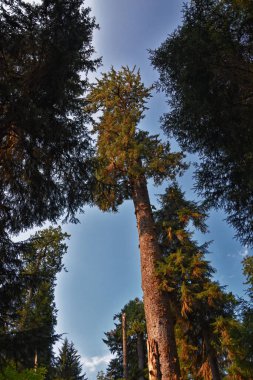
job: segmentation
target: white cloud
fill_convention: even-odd
[[[81,358],[81,362],[83,365],[85,371],[86,369],[90,372],[95,372],[99,366],[103,365],[107,365],[114,356],[111,354],[107,354],[103,356],[96,356],[90,357],[82,356]]]
[[[245,246],[239,253],[240,256],[245,257],[249,255],[249,251],[248,246]]]

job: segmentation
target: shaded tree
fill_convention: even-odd
[[[147,371],[146,329],[146,326],[143,302],[137,298],[130,301],[122,308],[121,312],[115,315],[113,319],[114,319],[115,328],[112,330],[105,333],[106,338],[103,340],[109,348],[111,353],[115,355],[115,356],[110,362],[107,369],[107,374],[108,378],[116,379],[123,378],[123,358],[122,335],[122,314],[126,313],[127,350],[127,359],[128,368],[127,366],[128,378],[130,380],[134,380],[138,379],[142,380],[146,377]]]
[[[169,315],[167,294],[160,289],[160,282],[155,270],[156,263],[161,257],[146,181],[149,177],[159,184],[166,178],[173,178],[184,167],[180,162],[181,154],[170,153],[169,145],[164,144],[155,136],[149,136],[147,132],[141,131],[137,127],[146,109],[146,102],[150,96],[150,90],[142,84],[139,72],[123,67],[118,73],[112,68],[108,74],[103,74],[101,79],[93,86],[87,100],[91,103],[89,109],[100,113],[97,120],[93,121],[94,131],[97,135],[96,152],[96,186],[94,190],[95,203],[104,211],[116,211],[118,206],[126,199],[133,199],[138,229],[141,260],[142,286],[144,297],[144,305],[147,324],[148,342],[150,355],[149,366],[150,379],[178,379],[180,375],[173,332],[173,323]]]
[[[184,151],[200,154],[195,175],[197,191],[204,196],[209,206],[223,207],[227,214],[227,222],[234,226],[237,232],[237,237],[245,244],[252,244],[253,240],[252,230],[253,220],[253,158],[252,154],[253,138],[252,128],[253,112],[253,98],[252,94],[253,78],[252,48],[253,34],[253,5],[251,1],[221,0],[194,0],[186,4],[183,9],[183,21],[181,26],[161,44],[159,48],[151,52],[151,63],[158,71],[160,75],[158,86],[165,92],[169,100],[170,112],[164,115],[162,121],[164,130],[169,136],[174,135]]]
[[[64,241],[68,236],[67,234],[62,232],[60,227],[56,228],[49,228],[38,232],[20,245],[22,249],[19,253],[19,259],[22,264],[19,268],[16,274],[19,279],[13,284],[14,291],[11,295],[12,308],[6,307],[5,313],[1,314],[2,322],[0,340],[3,345],[0,350],[2,359],[15,361],[17,368],[32,368],[35,366],[44,366],[48,369],[53,365],[53,345],[59,337],[55,334],[56,316],[57,311],[54,300],[54,291],[56,283],[56,275],[63,269],[62,258],[67,251],[67,247]],[[8,287],[4,292],[5,297],[7,294]]]
[[[85,125],[88,118],[82,109],[83,103],[81,98],[87,88],[87,74],[96,68],[98,60],[92,59],[93,49],[91,42],[93,30],[96,26],[94,19],[89,16],[89,9],[84,7],[84,0],[67,0],[59,1],[43,0],[41,5],[29,4],[21,0],[2,0],[0,10],[1,29],[0,36],[0,165],[1,184],[0,189],[0,232],[4,229],[11,232],[17,233],[36,224],[41,225],[47,218],[55,222],[64,211],[73,221],[75,211],[83,204],[89,200],[88,184],[91,167],[89,159],[91,152],[90,144]]]
[[[103,371],[99,371],[97,374],[97,380],[107,380],[108,379]]]
[[[56,374],[57,380],[87,380],[85,372],[83,375],[82,363],[81,365],[80,361],[80,356],[75,348],[73,343],[68,341],[66,337],[61,348],[60,348],[58,357],[56,361]]]

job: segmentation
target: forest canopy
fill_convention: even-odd
[[[217,208],[222,207],[227,214],[227,220],[236,230],[237,236],[245,245],[252,245],[253,241],[252,229],[253,225],[253,98],[252,92],[253,82],[253,5],[252,1],[216,0],[195,0],[186,4],[183,9],[183,23],[163,42],[159,48],[151,52],[151,60],[153,67],[157,69],[159,73],[158,87],[164,91],[167,96],[170,109],[162,118],[163,129],[168,135],[176,138],[183,150],[192,153],[198,153],[199,157],[196,164],[195,177],[195,186],[198,193],[204,196],[208,205]]]

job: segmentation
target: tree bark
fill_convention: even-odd
[[[132,197],[134,204],[138,230],[141,262],[142,285],[144,300],[144,307],[147,326],[149,356],[149,380],[178,380],[181,378],[174,331],[174,321],[169,308],[169,295],[160,289],[160,282],[156,272],[156,263],[162,258],[149,198],[146,181],[143,175],[138,178],[131,181],[132,191]]]
[[[219,369],[217,358],[214,348],[211,346],[210,339],[208,332],[209,331],[203,330],[204,343],[206,350],[209,364],[211,369],[212,377],[213,380],[221,380],[220,372]]]
[[[138,369],[139,369],[141,374],[138,379],[139,380],[145,380],[143,374],[145,363],[144,343],[144,338],[143,333],[138,333],[137,336],[137,346],[138,364]]]

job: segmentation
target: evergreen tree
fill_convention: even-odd
[[[68,341],[66,337],[59,352],[59,355],[56,361],[56,370],[57,380],[88,380],[85,376],[87,374],[82,374],[83,368],[82,370],[82,365],[80,362],[80,355],[78,355],[77,351],[74,347],[73,343]]]
[[[253,309],[252,304],[253,264],[252,256],[249,256],[243,259],[243,270],[246,277],[246,284],[249,285],[246,292],[247,298],[241,300],[238,309],[238,315],[239,317],[237,321],[228,321],[223,319],[219,319],[216,325],[216,329],[220,332],[222,338],[221,341],[225,352],[227,352],[228,368],[228,379],[232,379],[236,378],[243,379],[253,379]]]
[[[162,257],[155,228],[146,182],[147,178],[153,178],[156,183],[161,183],[164,178],[173,178],[184,166],[179,162],[183,155],[170,153],[169,146],[162,143],[157,136],[151,136],[137,128],[146,108],[146,102],[150,95],[150,90],[142,84],[139,72],[123,67],[118,73],[112,68],[108,74],[103,74],[101,79],[92,88],[87,100],[92,111],[99,111],[98,120],[93,122],[93,130],[97,133],[96,156],[96,183],[94,199],[98,206],[105,211],[109,210],[116,211],[118,206],[126,199],[132,199],[134,204],[138,228],[141,259],[142,285],[149,346],[149,367],[150,379],[180,379],[180,374],[173,332],[173,324],[168,313],[168,295],[160,289],[160,281],[155,270],[156,262]]]
[[[165,92],[169,100],[170,112],[164,115],[162,120],[164,129],[169,136],[174,135],[184,151],[200,154],[195,175],[197,191],[204,196],[209,206],[223,207],[227,214],[227,221],[234,226],[237,232],[237,237],[245,244],[253,244],[252,228],[253,220],[253,158],[252,154],[253,138],[252,128],[253,112],[253,98],[252,94],[253,78],[253,43],[253,2],[246,0],[193,0],[184,5],[183,12],[183,23],[158,49],[151,52],[151,62],[160,74],[159,85]]]
[[[159,240],[162,247],[164,257],[157,267],[161,277],[162,287],[170,294],[170,306],[174,314],[178,348],[183,378],[188,379],[190,375],[195,379],[215,379],[219,380],[228,368],[228,364],[225,359],[227,353],[220,344],[221,335],[216,328],[216,324],[221,317],[228,324],[236,323],[234,311],[236,304],[234,297],[230,294],[226,294],[219,284],[211,279],[214,270],[206,260],[207,244],[200,246],[193,239],[192,233],[188,226],[192,224],[204,233],[206,229],[205,220],[206,216],[204,208],[195,202],[187,201],[177,185],[173,185],[167,189],[165,194],[161,198],[161,209],[154,213],[159,233]]]
[[[49,369],[52,364],[53,356],[52,346],[57,339],[57,335],[55,335],[56,315],[56,308],[54,300],[54,291],[56,283],[56,275],[63,269],[62,258],[67,251],[67,247],[64,241],[68,236],[67,234],[62,232],[60,227],[56,228],[49,228],[38,232],[21,245],[20,259],[22,266],[17,274],[20,278],[19,282],[15,283],[15,293],[11,295],[13,304],[12,313],[2,314],[3,322],[1,333],[1,337],[6,344],[5,346],[1,346],[0,352],[3,359],[14,361],[18,367],[22,368],[26,367],[31,368],[35,366],[45,366]],[[20,289],[16,288],[21,283]]]
[[[115,329],[105,333],[106,338],[103,340],[109,348],[111,353],[115,355],[115,356],[110,362],[107,369],[107,374],[108,378],[115,379],[123,378],[123,358],[122,335],[122,314],[126,313],[127,349],[127,371],[129,380],[135,380],[139,379],[142,380],[146,379],[147,369],[146,334],[146,325],[143,302],[137,298],[130,301],[122,308],[121,312],[115,315],[114,318]]]
[[[103,371],[99,371],[97,374],[97,380],[107,380],[108,379],[104,373]]]
[[[40,225],[47,219],[55,222],[65,210],[69,218],[74,220],[74,212],[89,199],[88,185],[91,168],[89,159],[91,151],[89,140],[85,126],[88,117],[83,111],[82,95],[87,88],[87,73],[95,69],[98,61],[92,59],[93,49],[91,43],[92,33],[96,25],[93,18],[89,17],[89,9],[84,7],[84,0],[65,0],[59,1],[43,0],[41,5],[29,4],[21,0],[2,0],[0,10],[1,29],[0,34],[0,156],[0,234],[4,230],[17,233],[36,224]]]

